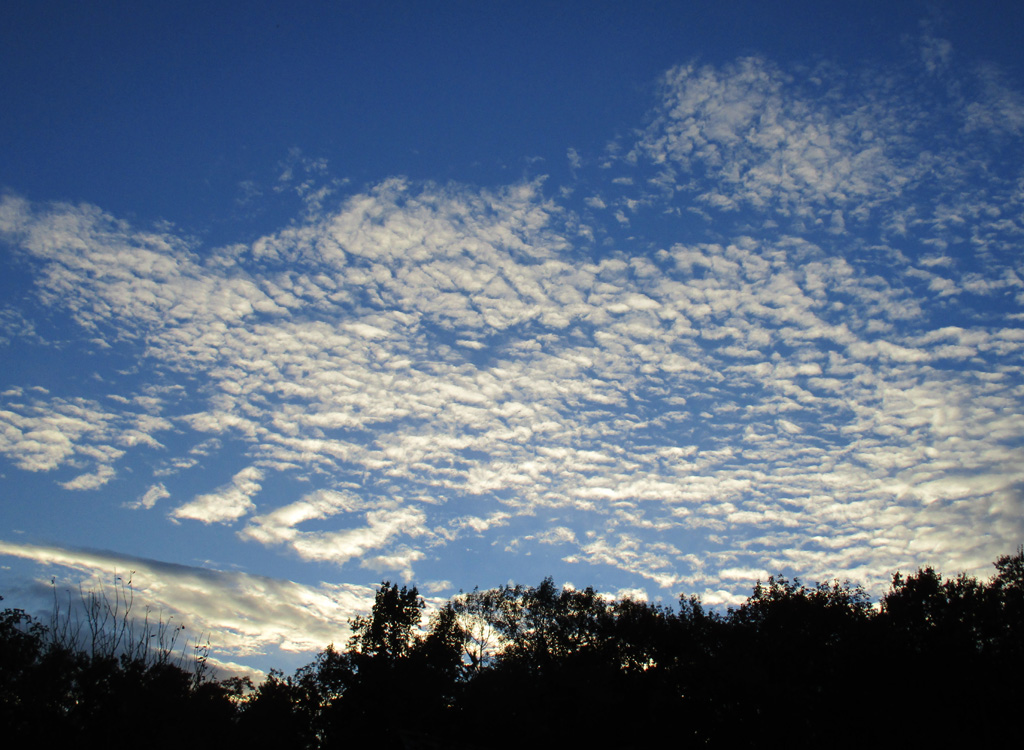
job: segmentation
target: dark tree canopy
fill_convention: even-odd
[[[613,600],[589,589],[558,588],[550,577],[534,587],[518,585],[460,594],[434,612],[423,626],[425,603],[416,588],[382,582],[370,613],[351,620],[351,636],[343,652],[330,645],[292,676],[274,671],[257,687],[241,679],[216,681],[203,671],[126,641],[125,632],[92,638],[104,647],[87,649],[64,628],[46,628],[16,608],[0,612],[0,722],[10,738],[46,744],[108,734],[113,725],[123,738],[146,735],[148,745],[215,747],[230,744],[274,748],[328,748],[366,744],[376,747],[519,748],[526,742],[556,746],[649,747],[655,739],[641,728],[665,727],[677,743],[730,747],[863,745],[867,736],[881,746],[1002,743],[1017,727],[1024,649],[1024,548],[996,559],[993,579],[984,582],[962,574],[946,579],[930,566],[907,575],[897,572],[877,607],[859,586],[836,581],[812,585],[776,576],[757,584],[745,602],[724,612],[706,609],[696,597],[680,597],[678,608],[629,599]],[[950,709],[940,723],[932,719],[938,695]],[[98,630],[127,622],[114,618]]]
[[[414,633],[420,622],[425,605],[416,588],[399,587],[385,580],[377,591],[371,614],[366,617],[357,617],[351,622],[353,634],[349,644],[350,649],[365,655],[391,660],[407,656],[414,643]]]

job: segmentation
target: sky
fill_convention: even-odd
[[[554,582],[669,604],[695,593],[709,606],[735,605],[770,574],[860,583],[877,598],[894,572],[924,566],[988,577],[993,560],[1024,542],[1024,70],[1021,3],[820,2],[564,3],[42,3],[11,0],[0,11],[0,585],[5,605],[47,613],[53,598],[131,578],[137,604],[209,638],[215,663],[234,670],[294,669],[330,642],[345,643],[348,619],[367,610],[380,580],[414,584],[433,603],[477,587]]]

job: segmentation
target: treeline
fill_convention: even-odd
[[[90,736],[110,746],[221,747],[228,742],[256,747],[505,748],[535,746],[649,747],[655,745],[761,746],[773,740],[799,746],[1002,744],[1019,736],[1024,658],[1024,547],[995,561],[996,574],[986,583],[964,575],[945,579],[928,566],[907,577],[897,573],[877,608],[860,587],[838,582],[811,586],[777,577],[756,585],[745,602],[724,612],[705,609],[696,597],[681,598],[678,608],[637,601],[607,599],[590,590],[558,589],[549,577],[535,587],[509,586],[455,596],[421,628],[425,604],[417,589],[382,583],[370,615],[352,620],[352,636],[342,651],[330,646],[290,676],[274,670],[259,686],[242,679],[214,680],[206,669],[203,648],[175,657],[171,628],[135,624],[126,607],[93,598],[93,613],[71,630],[59,617],[47,628],[15,608],[0,613],[0,723],[5,737],[45,745]]]

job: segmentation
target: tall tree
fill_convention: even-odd
[[[403,587],[384,581],[376,593],[370,616],[354,618],[351,623],[353,634],[349,642],[349,649],[363,655],[379,658],[388,661],[408,655],[416,640],[415,631],[419,625],[425,604],[416,587]]]

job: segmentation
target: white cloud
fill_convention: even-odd
[[[388,553],[364,557],[360,563],[361,567],[380,572],[387,571],[394,571],[404,580],[410,581],[414,579],[413,563],[424,558],[425,554],[418,550],[411,548],[406,545],[400,545]]]
[[[571,543],[575,544],[577,541],[575,533],[570,529],[563,526],[558,526],[550,529],[538,535],[538,541],[544,544],[554,544]]]
[[[20,390],[11,390],[4,394],[7,408],[0,408],[0,454],[6,454],[21,469],[34,472],[49,471],[66,466],[80,468],[90,464],[94,470],[62,483],[66,490],[95,489],[108,483],[117,474],[112,465],[124,455],[126,449],[138,446],[153,448],[163,447],[152,435],[172,426],[167,420],[139,413],[129,408],[114,412],[92,399],[29,396]]]
[[[136,501],[127,504],[127,507],[134,509],[142,508],[149,509],[153,508],[156,503],[171,496],[164,483],[158,483],[153,485]]]
[[[760,569],[727,568],[719,571],[718,574],[723,580],[740,581],[752,585],[758,581],[766,581],[771,574],[766,570]]]
[[[663,100],[658,114],[627,158],[644,158],[707,177],[712,187],[698,196],[702,202],[721,210],[735,210],[743,203],[760,209],[771,205],[790,215],[850,204],[871,205],[895,193],[906,180],[887,155],[891,121],[869,100],[851,102],[850,91],[842,100],[816,71],[802,72],[802,81],[762,59],[746,58],[724,68],[681,66],[668,70],[662,81]],[[826,210],[835,225],[835,207]]]
[[[229,523],[247,514],[255,507],[251,499],[262,489],[260,482],[263,478],[263,473],[258,467],[247,467],[234,475],[231,482],[210,493],[197,496],[193,500],[174,509],[170,514],[172,518],[198,520],[205,524],[216,523]]]
[[[296,652],[310,652],[347,638],[349,618],[368,611],[373,601],[373,589],[368,586],[322,583],[317,586],[305,586],[289,581],[226,571],[169,564],[153,560],[122,556],[112,553],[0,542],[0,554],[32,560],[41,566],[39,586],[47,589],[52,576],[66,582],[65,569],[76,570],[86,590],[103,588],[117,571],[130,571],[136,600],[134,605],[140,613],[147,607],[186,624],[193,638],[203,634],[210,635],[213,657],[237,659],[266,652],[270,648]],[[68,586],[77,591],[76,581],[67,581]]]
[[[1019,134],[1024,131],[1024,94],[1008,85],[1000,71],[990,65],[981,67],[977,72],[982,88],[982,96],[978,101],[970,103],[967,107],[965,130],[970,131],[979,130]]]
[[[115,472],[113,468],[105,465],[100,467],[96,472],[89,474],[83,474],[67,482],[60,483],[62,487],[69,490],[89,490],[96,489],[105,485],[115,476]]]
[[[76,470],[68,489],[113,478],[127,458],[159,450],[155,484],[133,505],[147,508],[178,490],[230,449],[241,447],[254,465],[171,511],[172,518],[224,524],[250,515],[239,537],[312,562],[412,575],[417,565],[466,547],[530,549],[645,579],[673,593],[702,586],[715,601],[730,602],[755,573],[787,567],[878,584],[893,569],[934,553],[972,565],[1016,545],[1022,527],[1014,493],[1023,478],[1011,458],[1022,442],[1020,395],[1021,207],[1020,188],[974,157],[985,117],[1012,110],[1014,93],[996,76],[984,110],[953,102],[956,124],[931,141],[931,101],[889,71],[875,82],[829,68],[786,69],[754,57],[725,66],[677,67],[666,73],[655,114],[623,157],[609,156],[599,168],[607,175],[576,199],[592,228],[571,212],[573,190],[549,198],[540,180],[490,190],[389,179],[323,210],[323,165],[296,154],[282,169],[283,183],[311,198],[295,224],[248,244],[206,249],[169,231],[143,232],[90,207],[34,206],[14,197],[0,202],[0,229],[34,273],[37,300],[114,346],[139,345],[138,377],[181,387],[173,393],[146,390],[93,401],[7,388],[0,414],[0,451],[23,471]],[[934,45],[928,59],[943,76],[943,47]],[[570,151],[574,171],[595,163]],[[280,492],[253,500],[272,480]],[[655,238],[641,234],[657,213]]]
[[[239,532],[240,537],[267,545],[285,544],[304,560],[327,561],[342,565],[352,558],[359,558],[361,566],[376,570],[399,570],[407,580],[412,578],[411,564],[423,557],[422,553],[405,545],[372,556],[367,553],[385,548],[398,536],[418,537],[428,533],[425,527],[426,515],[416,507],[401,507],[394,503],[357,496],[353,493],[322,490],[309,494],[297,502],[279,508],[268,514],[252,518],[250,524]],[[365,524],[335,532],[307,531],[299,528],[300,524],[343,514],[347,517],[359,512]]]

